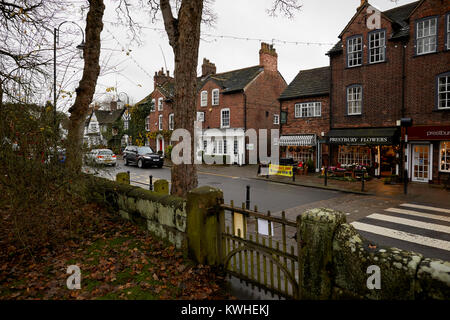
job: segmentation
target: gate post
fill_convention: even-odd
[[[190,191],[187,196],[187,203],[186,207],[187,215],[187,229],[188,251],[188,256],[199,264],[214,266],[219,266],[222,262],[222,248],[221,233],[224,227],[224,211],[220,206],[223,202],[223,191],[205,186]]]
[[[337,227],[346,222],[345,214],[329,209],[321,208],[319,209],[311,209],[297,216],[297,230],[299,273],[299,291],[300,299],[313,300],[326,300],[331,297],[332,289],[332,243],[334,234]]]

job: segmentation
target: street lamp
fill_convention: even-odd
[[[118,101],[116,102],[122,102],[120,99],[120,95],[122,94],[126,95],[127,101],[127,107],[129,104],[129,98],[128,94],[124,93],[126,92],[122,92],[118,94]]]
[[[57,110],[56,105],[57,101],[56,88],[56,50],[59,38],[59,30],[62,25],[66,23],[71,23],[75,25],[80,29],[82,36],[82,43],[75,47],[78,48],[76,49],[83,50],[85,46],[85,38],[83,30],[77,23],[70,21],[65,21],[61,23],[60,23],[58,27],[54,29],[54,85],[53,91],[54,97],[53,95],[54,105],[54,118],[55,134],[55,138],[56,140],[56,135],[58,131],[57,122]]]

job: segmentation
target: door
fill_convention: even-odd
[[[159,147],[158,151],[162,151],[163,153],[163,141],[160,137],[159,142]]]
[[[412,156],[412,181],[421,182],[429,182],[430,156],[430,145],[413,145]]]

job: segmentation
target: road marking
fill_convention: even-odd
[[[371,225],[365,223],[357,222],[352,222],[351,225],[353,225],[357,230],[371,233],[387,237],[401,240],[418,244],[443,250],[450,251],[450,242],[448,241],[436,239],[405,232],[387,228]]]
[[[398,217],[386,215],[376,213],[368,216],[366,217],[369,218],[384,221],[400,224],[419,228],[424,229],[431,230],[439,232],[448,233],[450,234],[450,227],[442,225],[424,222],[422,221],[412,220]]]
[[[199,175],[200,174],[210,175],[223,177],[235,179],[239,179],[240,177],[231,176],[220,174],[206,172],[202,172],[198,171]]]
[[[396,213],[406,214],[408,215],[422,217],[431,219],[435,220],[439,220],[447,222],[450,222],[450,217],[438,215],[431,214],[420,212],[409,210],[397,208],[387,208],[389,209],[385,209],[385,211]]]
[[[441,212],[446,213],[450,213],[450,209],[439,208],[435,207],[420,205],[405,203],[400,205],[401,206],[414,208],[421,209],[423,209],[433,211]]]

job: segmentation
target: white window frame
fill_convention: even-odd
[[[197,121],[200,122],[204,122],[204,112],[197,112]]]
[[[307,102],[303,103],[299,103],[295,104],[295,118],[302,118],[317,117],[321,117],[321,111],[322,103],[320,102]]]
[[[450,13],[447,13],[446,18],[446,49],[449,50],[450,50]]]
[[[215,106],[219,105],[219,89],[213,89],[212,92],[212,105]]]
[[[368,34],[369,40],[369,63],[371,64],[383,62],[386,60],[386,34],[385,30],[378,30]]]
[[[174,130],[174,114],[172,113],[170,114],[169,115],[169,130]]]
[[[151,112],[155,112],[156,108],[156,100],[154,99],[152,99],[152,103]]]
[[[362,109],[363,93],[362,86],[357,85],[359,86],[353,86],[347,87],[347,115],[361,115],[362,113]],[[360,92],[356,92],[357,89]]]
[[[163,111],[163,98],[159,98],[158,101],[158,111]]]
[[[439,171],[442,172],[450,172],[450,141],[441,141],[439,151]],[[443,166],[448,166],[448,169],[443,169]],[[445,145],[445,150],[444,147],[444,143]]]
[[[124,121],[124,130],[128,130],[129,128],[129,121],[130,120],[126,119]]]
[[[150,116],[147,116],[145,119],[145,129],[146,131],[150,131]]]
[[[416,22],[416,55],[422,55],[436,52],[438,43],[437,44],[438,17],[429,17],[431,18],[426,18]],[[433,27],[432,22],[435,22]],[[429,48],[426,50],[427,46]]]
[[[347,67],[357,67],[362,65],[363,59],[363,37],[361,36],[355,36],[347,39]]]
[[[229,108],[224,108],[226,109],[221,109],[221,118],[220,125],[221,123],[221,128],[230,128],[231,120],[231,113]],[[228,112],[228,125],[224,125],[224,121],[223,123],[224,117],[223,118],[224,112]]]
[[[208,98],[208,92],[206,91],[202,91],[201,94],[201,107],[205,107],[207,106]]]
[[[278,114],[274,114],[274,119],[273,124],[278,125],[279,125],[279,115]]]
[[[159,115],[158,120],[158,127],[159,131],[162,131],[163,129],[163,115],[161,115],[163,114]]]
[[[446,73],[445,75],[438,76],[437,79],[437,109],[440,110],[449,110],[450,108],[450,73]],[[444,102],[445,100],[445,107],[441,107],[442,102]],[[445,99],[441,99],[441,95],[445,95],[446,97]],[[442,79],[446,79],[444,83],[440,83]]]

